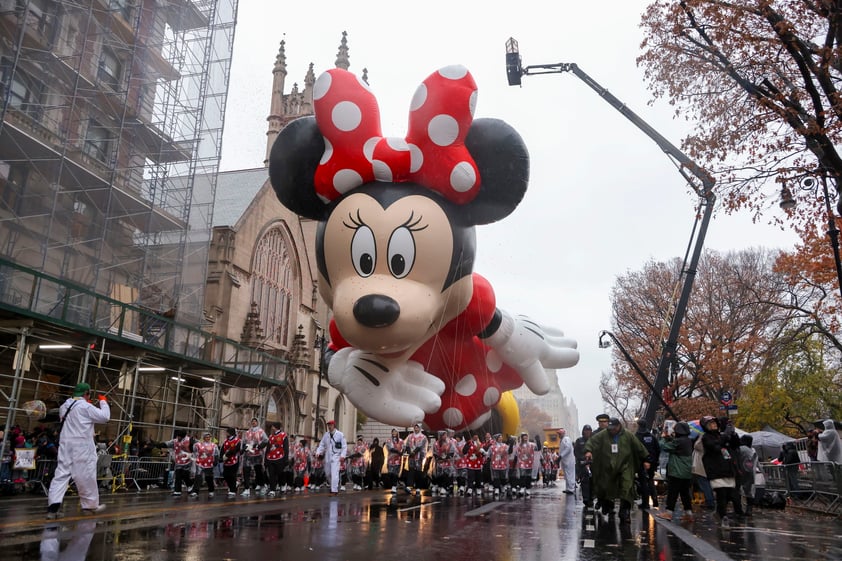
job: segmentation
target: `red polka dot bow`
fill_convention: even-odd
[[[457,204],[470,202],[479,191],[480,179],[476,164],[465,146],[464,141],[472,122],[476,101],[477,89],[474,79],[464,66],[454,65],[440,69],[426,78],[416,91],[410,107],[409,130],[406,139],[384,138],[381,133],[379,108],[376,99],[366,84],[350,72],[340,69],[332,69],[322,74],[315,83],[314,96],[316,122],[325,140],[325,151],[315,173],[314,182],[317,193],[326,203],[359,186],[372,181],[393,182],[414,182],[436,191]]]

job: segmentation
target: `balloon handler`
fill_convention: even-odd
[[[417,90],[411,102],[408,134],[405,139],[382,137],[377,101],[364,82],[343,69],[331,69],[319,77],[314,88],[315,116],[299,118],[282,129],[271,150],[269,168],[271,182],[281,203],[298,215],[318,221],[316,252],[320,293],[334,314],[330,326],[331,341],[327,355],[329,382],[369,417],[390,425],[409,426],[421,421],[431,429],[480,427],[506,391],[525,385],[537,395],[550,390],[547,369],[574,367],[579,357],[575,341],[552,329],[497,308],[491,283],[472,271],[476,250],[475,226],[501,220],[515,209],[526,192],[529,166],[527,150],[516,131],[499,119],[473,119],[477,89],[473,78],[464,66],[454,65],[433,72]]]
[[[48,506],[47,519],[54,519],[62,517],[61,506],[71,478],[75,482],[83,513],[92,514],[104,511],[105,505],[99,503],[99,493],[96,478],[97,455],[94,438],[94,425],[108,422],[110,418],[110,409],[105,395],[98,395],[98,406],[90,402],[91,389],[88,383],[80,383],[75,386],[72,397],[68,398],[59,408],[59,416],[61,425],[57,467],[48,492]]]

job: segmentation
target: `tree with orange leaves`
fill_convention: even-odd
[[[727,389],[739,399],[743,387],[761,370],[777,360],[784,342],[781,335],[790,329],[795,311],[785,305],[789,294],[784,277],[773,270],[776,254],[757,249],[721,254],[708,250],[704,255],[698,268],[696,282],[682,327],[677,351],[663,397],[678,416],[689,419],[717,411],[720,394]],[[668,263],[649,262],[641,271],[633,271],[617,279],[612,294],[613,313],[612,331],[651,382],[657,368],[679,282],[680,260]],[[603,377],[601,392],[606,403],[620,402],[616,396],[627,396],[631,401],[643,402],[649,391],[648,387],[618,350],[614,349],[612,377]]]
[[[819,174],[827,176],[837,191],[842,173],[842,97],[838,89],[842,71],[842,2],[834,0],[733,0],[656,0],[644,12],[641,23],[646,35],[639,60],[655,98],[665,98],[676,107],[676,113],[696,123],[695,130],[681,143],[686,153],[717,177],[720,198],[729,210],[748,208],[759,216],[783,184]],[[792,193],[803,200],[798,215],[802,226],[812,223],[815,211],[824,201],[799,192]]]

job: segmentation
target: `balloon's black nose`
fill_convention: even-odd
[[[364,326],[376,328],[387,327],[393,324],[398,318],[400,314],[400,306],[395,300],[385,295],[371,294],[361,298],[354,304],[353,311],[354,316],[357,321]]]

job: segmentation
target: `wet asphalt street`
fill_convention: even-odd
[[[274,498],[227,498],[223,492],[212,498],[173,497],[158,490],[102,496],[109,509],[99,515],[83,516],[78,511],[78,499],[70,496],[65,503],[65,518],[46,522],[44,497],[0,498],[0,557],[3,561],[36,560],[116,560],[123,561],[196,560],[271,560],[370,561],[473,560],[496,561],[590,560],[667,561],[671,560],[764,561],[803,559],[826,561],[842,559],[842,520],[795,509],[758,511],[752,518],[721,529],[707,512],[699,512],[693,522],[669,523],[636,509],[628,526],[594,513],[556,488],[534,489],[532,497],[496,501],[489,497],[416,497],[379,491],[346,492],[334,498],[323,492],[290,494]]]

